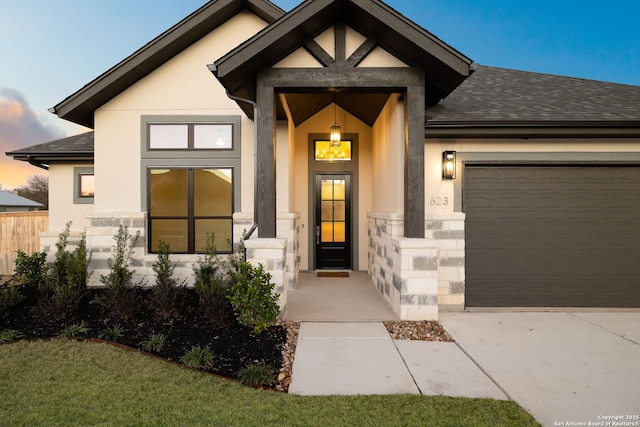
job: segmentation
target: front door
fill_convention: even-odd
[[[315,175],[315,255],[317,269],[351,269],[351,199],[351,174],[327,174],[323,173]]]

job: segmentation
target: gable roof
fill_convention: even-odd
[[[44,205],[40,203],[34,201],[12,193],[5,191],[0,191],[0,206],[7,207],[44,207]]]
[[[214,63],[209,67],[221,82],[232,94],[241,98],[255,100],[256,75],[259,70],[274,65],[300,47],[308,48],[306,43],[337,22],[345,24],[362,34],[408,65],[425,70],[427,104],[435,104],[456,88],[470,73],[471,60],[427,31],[379,0],[307,0]]]
[[[7,156],[11,156],[16,160],[24,161],[47,170],[50,163],[58,161],[93,162],[94,158],[94,132],[92,131],[60,139],[5,153]]]
[[[619,129],[611,134],[617,136],[630,136],[640,134],[640,86],[635,86],[562,76],[484,66],[478,66],[477,70],[451,94],[437,105],[427,107],[427,134],[434,135],[447,129],[455,129],[459,135],[461,129],[531,127],[564,128],[626,128],[626,131]],[[601,130],[597,136],[605,136]]]
[[[284,14],[283,10],[267,0],[212,0],[200,8],[119,63],[50,109],[51,112],[66,120],[91,128],[94,126],[94,111],[149,74],[179,53],[243,10],[248,10],[267,22],[271,23]]]
[[[430,137],[445,136],[533,136],[540,134],[573,137],[615,136],[620,137],[640,137],[640,86],[635,86],[547,74],[484,66],[478,66],[477,70],[468,79],[437,105],[426,108],[426,135]],[[51,161],[93,161],[94,131],[81,134],[5,153],[17,160],[28,161],[46,169]]]

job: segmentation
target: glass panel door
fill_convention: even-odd
[[[351,176],[346,174],[317,174],[316,180],[316,268],[321,269],[325,268],[344,269],[351,269],[350,236],[350,182]]]

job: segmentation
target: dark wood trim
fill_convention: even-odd
[[[451,70],[463,76],[469,76],[469,68],[472,60],[415,23],[382,2],[367,0],[349,0],[354,6],[360,19],[358,23],[367,27],[360,32],[374,34],[378,33],[376,26],[382,23],[392,31],[388,32],[389,37],[380,38],[380,42],[395,56],[407,63],[413,64],[412,57],[419,62],[423,61],[425,56],[431,56]],[[430,69],[425,66],[425,70]],[[424,56],[419,57],[414,55]]]
[[[344,65],[346,58],[346,25],[343,23],[335,23],[334,27],[335,49],[335,65]]]
[[[258,103],[256,124],[257,128],[256,192],[255,212],[260,237],[276,237],[276,230],[274,121],[275,107],[275,94],[279,91],[287,91],[305,89],[327,90],[329,88],[345,88],[376,92],[404,92],[406,113],[405,152],[405,237],[416,238],[425,238],[425,183],[424,170],[425,94],[425,75],[421,69],[409,68],[390,69],[386,68],[350,68],[342,67],[338,73],[333,69],[263,69],[258,76],[257,95]]]
[[[377,39],[369,38],[347,59],[346,64],[347,67],[357,67],[378,45]]]
[[[334,58],[327,52],[313,39],[305,40],[304,46],[307,51],[322,65],[325,67],[330,67],[334,62]]]
[[[406,117],[407,129],[405,133],[405,185],[404,204],[405,226],[405,237],[414,238],[425,238],[425,174],[424,169],[425,165],[424,152],[424,116],[425,106],[424,85],[420,86],[409,86],[405,94]]]
[[[405,91],[408,86],[424,86],[424,71],[417,68],[384,68],[372,67],[370,68],[344,68],[338,73],[331,69],[323,68],[275,68],[262,70],[259,77],[260,84],[283,91],[287,90],[293,92],[297,89],[308,89],[347,88],[354,90],[360,89],[366,92],[382,93],[401,92]],[[421,113],[422,121],[422,132],[424,132],[424,108]]]
[[[258,238],[276,238],[276,184],[275,131],[275,94],[274,87],[260,84],[260,77],[257,89],[257,103],[255,123],[257,128],[256,155],[255,198],[254,209],[255,221],[258,225]]]

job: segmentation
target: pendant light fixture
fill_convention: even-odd
[[[334,92],[334,123],[332,127],[331,125],[330,132],[330,147],[340,147],[341,143],[341,129],[339,125],[337,125],[337,111],[336,96],[336,92]]]

